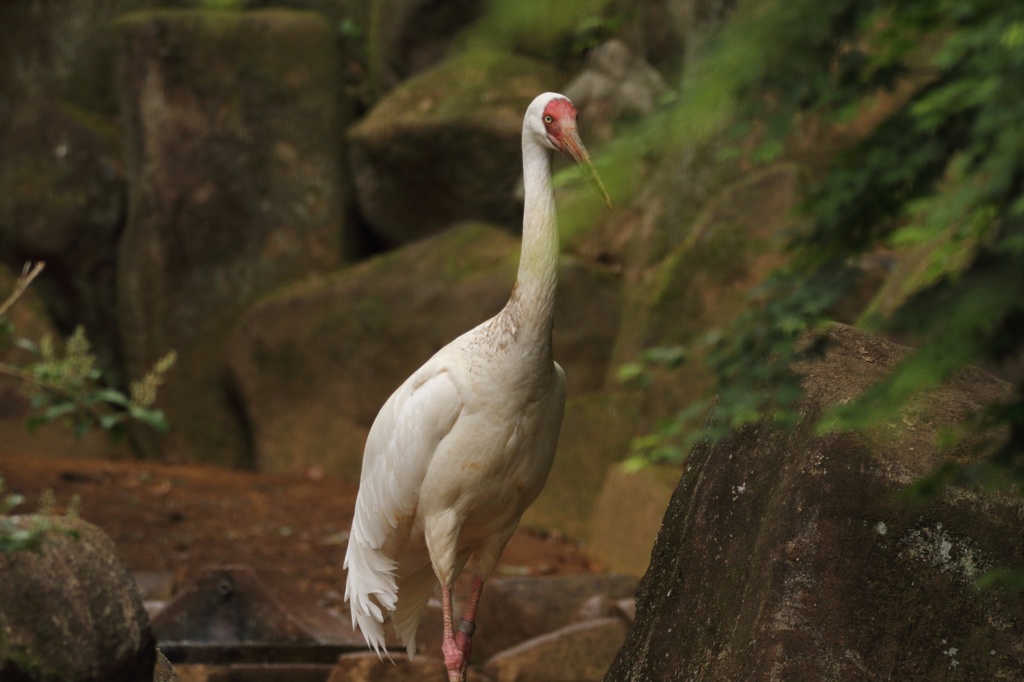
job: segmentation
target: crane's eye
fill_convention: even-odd
[[[549,124],[553,123],[553,117],[550,115],[545,115],[544,118],[544,123]]]

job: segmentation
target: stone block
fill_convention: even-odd
[[[678,466],[650,465],[637,471],[631,471],[621,465],[610,468],[591,517],[589,551],[592,558],[608,570],[639,577],[646,571],[657,534],[660,529],[664,515],[681,472]]]
[[[340,107],[335,36],[325,19],[307,11],[268,10],[251,12],[155,11],[130,14],[117,22],[119,78],[129,194],[128,220],[120,244],[118,289],[120,330],[128,373],[138,377],[169,350],[177,351],[178,361],[162,389],[161,404],[173,428],[163,442],[142,431],[134,435],[142,452],[235,465],[248,464],[247,434],[225,381],[226,338],[242,311],[257,298],[281,286],[337,266],[341,261],[345,193],[338,158],[338,143],[345,118]]]
[[[314,464],[333,474],[358,478],[365,437],[381,405],[406,377],[448,342],[496,314],[507,301],[514,284],[518,259],[518,240],[503,231],[484,224],[467,223],[321,279],[288,287],[264,299],[244,317],[230,341],[229,366],[251,428],[257,468],[268,471],[301,471]],[[559,276],[562,284],[555,308],[554,354],[566,370],[569,393],[588,392],[600,387],[618,323],[618,283],[594,267],[569,258],[562,261]]]
[[[630,576],[607,574],[584,574],[563,576],[516,578],[492,578],[485,586],[477,617],[478,630],[473,643],[473,655],[475,660],[485,660],[503,650],[514,646],[528,639],[553,631],[567,624],[585,601],[595,595],[608,595],[615,599],[633,596],[637,580]]]
[[[359,648],[364,645],[362,638],[353,631],[348,621],[333,617],[320,606],[314,598],[300,591],[281,573],[267,569],[256,570],[245,566],[222,566],[206,568],[193,583],[180,591],[152,621],[153,632],[166,650],[171,650],[171,645],[196,644],[234,645],[249,644],[267,645],[304,643]]]
[[[18,532],[38,533],[36,545],[0,553],[0,670],[0,680],[34,681],[91,682],[98,680],[122,680],[126,682],[152,682],[157,659],[156,646],[138,590],[112,540],[97,527],[77,519],[41,516],[0,517],[0,539],[7,541]]]
[[[603,618],[569,625],[544,635],[528,640],[489,659],[484,666],[484,673],[495,682],[597,682],[603,679],[604,674],[625,638],[626,625],[620,618]]]
[[[607,472],[628,454],[630,441],[634,434],[636,415],[635,401],[632,396],[622,393],[600,392],[574,396],[570,392],[559,441],[559,448],[545,487],[538,498],[524,514],[522,524],[528,527],[553,528],[571,538],[584,539],[591,537],[590,520],[595,508]]]
[[[953,485],[928,502],[905,495],[906,487],[947,460],[963,464],[979,461],[1000,434],[975,434],[950,449],[939,448],[939,434],[978,408],[1011,395],[1011,386],[974,368],[966,369],[914,402],[896,419],[859,433],[817,432],[816,418],[831,406],[848,402],[883,378],[910,350],[838,324],[826,332],[826,357],[799,367],[806,393],[799,423],[787,433],[759,423],[743,427],[715,445],[704,444],[693,449],[667,511],[636,600],[637,618],[605,679],[609,682],[668,680],[815,680],[1014,680],[1024,668],[1024,603],[1016,593],[978,587],[977,580],[991,568],[1024,566],[1024,502],[1019,495],[997,495]]]
[[[360,208],[373,231],[386,244],[394,246],[436,233],[459,221],[476,220],[498,224],[515,233],[522,225],[521,200],[516,197],[516,185],[522,173],[521,142],[523,114],[535,95],[552,89],[558,78],[548,66],[532,59],[496,51],[469,50],[462,53],[402,83],[379,102],[363,119],[349,130],[350,164]]]

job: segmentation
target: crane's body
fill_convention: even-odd
[[[516,286],[502,311],[442,348],[399,387],[380,410],[366,441],[360,485],[345,563],[348,570],[346,599],[350,600],[353,622],[378,654],[385,645],[384,622],[389,619],[411,656],[416,651],[416,629],[426,604],[440,582],[445,616],[445,658],[451,680],[462,679],[468,658],[475,611],[483,581],[490,575],[521,517],[543,488],[554,458],[565,404],[565,376],[552,354],[552,334],[559,245],[550,172],[551,150],[560,149],[591,170],[591,178],[608,199],[575,132],[575,110],[565,97],[550,92],[533,100],[524,119],[523,144],[525,199],[522,250]],[[451,624],[451,591],[458,575],[468,563],[476,579],[458,636]]]
[[[392,622],[410,653],[415,653],[415,627],[438,582],[451,585],[471,555],[475,574],[486,576],[491,572],[526,507],[537,497],[550,471],[565,406],[564,372],[549,358],[527,377],[517,372],[513,357],[525,352],[498,315],[446,345],[395,391],[380,411],[367,440],[367,451],[385,455],[364,459],[362,481],[382,481],[382,486],[361,483],[360,495],[390,501],[392,513],[380,514],[377,506],[357,505],[348,551],[349,591],[355,594],[374,594],[381,605],[394,604]],[[375,612],[360,612],[353,603],[354,620],[375,650],[383,646],[384,630]],[[359,579],[372,573],[377,590],[361,591]],[[496,337],[506,339],[497,348],[488,342]]]

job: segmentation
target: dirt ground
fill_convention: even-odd
[[[295,578],[295,584],[329,609],[339,609],[344,591],[343,559],[357,490],[356,484],[315,475],[298,476],[257,474],[193,465],[163,465],[147,462],[0,457],[0,474],[6,482],[5,493],[17,492],[27,500],[11,513],[25,513],[36,510],[41,492],[52,489],[61,512],[75,495],[80,498],[80,517],[103,528],[114,540],[132,571],[171,572],[178,587],[186,586],[197,572],[209,565],[244,564],[259,568],[276,568]],[[520,575],[567,574],[597,570],[582,547],[555,534],[520,528],[507,546],[497,573]]]

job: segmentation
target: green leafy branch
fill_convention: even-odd
[[[53,339],[48,335],[41,338],[38,343],[22,338],[14,338],[14,329],[7,321],[6,313],[44,268],[42,262],[26,266],[12,293],[0,307],[0,342],[17,347],[35,357],[36,361],[20,364],[0,361],[0,375],[21,382],[30,397],[32,411],[28,421],[29,428],[34,429],[45,423],[60,421],[69,425],[77,437],[94,428],[99,428],[116,438],[121,436],[128,420],[140,422],[162,433],[168,430],[165,414],[154,406],[159,386],[177,359],[173,350],[159,360],[141,379],[131,384],[128,394],[102,384],[100,371],[83,327],[78,327],[66,341],[63,354],[59,352]]]
[[[40,496],[37,510],[28,521],[9,514],[16,508],[25,503],[25,497],[16,493],[4,493],[5,484],[4,479],[0,476],[0,554],[11,554],[23,550],[38,551],[45,534],[55,528],[54,519],[58,517],[56,510],[56,500],[52,490],[46,490]],[[75,495],[71,499],[64,513],[64,518],[78,519],[81,501],[79,496]],[[63,531],[73,535],[72,531]]]

